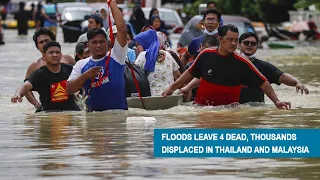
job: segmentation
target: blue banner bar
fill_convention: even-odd
[[[320,158],[320,129],[154,129],[154,157],[224,157],[259,158],[305,158],[309,157]]]

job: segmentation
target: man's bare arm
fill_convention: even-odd
[[[293,76],[292,75],[287,73],[283,73],[280,77],[279,79],[279,83],[282,83],[289,86],[293,86],[296,87],[297,94],[300,90],[302,95],[304,92],[305,94],[309,94],[309,90],[302,84]]]
[[[61,60],[61,64],[62,63],[68,64],[73,66],[74,64],[75,66],[76,61],[75,60],[72,56],[68,55],[63,55]]]
[[[32,92],[33,91],[28,91],[30,92],[27,92],[25,96],[26,96],[26,98],[28,101],[30,103],[36,107],[37,108],[41,107],[41,102],[40,104],[38,100],[37,100]],[[30,75],[33,72],[38,69],[36,62],[33,62],[33,63],[29,65],[26,75],[25,79],[27,79]]]
[[[260,87],[267,96],[273,101],[277,108],[282,109],[290,109],[291,107],[291,103],[289,102],[281,102],[278,98],[269,82],[267,81],[265,81]]]
[[[115,23],[117,27],[117,40],[122,47],[125,47],[127,44],[127,31],[126,24],[122,15],[121,11],[119,9],[115,0],[108,0],[108,2],[111,1],[110,4],[111,11],[115,21]]]
[[[193,79],[193,75],[188,71],[185,71],[178,79],[163,92],[162,95],[165,97],[169,95],[173,95],[172,94],[176,89],[180,88],[184,85],[189,82]]]
[[[26,81],[17,91],[13,97],[11,98],[11,102],[13,103],[22,102],[22,97],[26,95],[25,94],[31,90],[33,86],[32,85],[29,81]]]

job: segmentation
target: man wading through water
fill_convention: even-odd
[[[52,41],[45,44],[43,48],[43,56],[45,60],[46,65],[33,72],[25,81],[23,85],[18,90],[11,100],[11,103],[22,102],[22,97],[26,95],[30,91],[37,91],[40,96],[40,101],[43,107],[43,111],[51,111],[74,110],[80,110],[75,103],[74,99],[74,95],[69,95],[66,90],[66,82],[72,70],[72,66],[66,64],[60,63],[61,58],[62,56],[61,51],[61,47],[59,43],[54,41]]]
[[[191,67],[181,75],[179,79],[173,83],[170,87],[165,90],[162,95],[165,96],[171,95],[176,89],[180,88],[187,83],[190,82],[193,77],[200,78],[200,84],[194,102],[199,105],[210,106],[226,105],[240,102],[239,101],[241,88],[244,85],[251,87],[260,87],[274,103],[277,108],[286,109],[290,108],[291,104],[288,102],[281,102],[277,97],[273,89],[267,80],[248,59],[236,53],[235,53],[238,43],[238,37],[239,35],[237,27],[229,24],[224,26],[219,29],[219,36],[220,46],[216,49],[205,49],[200,53]]]
[[[89,111],[101,111],[113,109],[128,109],[126,99],[124,77],[124,71],[127,52],[127,37],[126,35],[127,31],[125,22],[115,0],[109,0],[108,3],[111,9],[117,28],[117,35],[113,47],[109,53],[107,53],[107,36],[105,31],[100,28],[96,29],[92,29],[87,32],[88,43],[88,47],[92,55],[92,56],[77,62],[68,80],[67,87],[67,91],[71,94],[76,92],[83,87],[88,97],[86,101],[87,109]],[[113,35],[113,32],[109,33]],[[110,41],[113,41],[112,37]]]
[[[40,28],[34,33],[33,40],[37,48],[43,56],[30,64],[27,71],[25,79],[26,78],[28,78],[30,74],[41,67],[46,65],[46,61],[43,59],[44,57],[43,47],[45,43],[47,43],[51,41],[54,41],[56,38],[53,32],[48,29],[44,28]],[[34,96],[32,92],[30,91],[25,95],[28,101],[32,104],[38,109],[39,108],[41,108],[41,104],[38,101]],[[69,55],[62,55],[61,62],[62,63],[73,65],[75,64],[75,60]]]
[[[308,89],[302,84],[293,76],[287,73],[283,72],[276,67],[271,64],[271,63],[257,59],[256,56],[257,47],[258,43],[258,39],[257,35],[251,32],[246,32],[248,33],[243,33],[240,37],[239,42],[241,50],[243,55],[249,59],[257,68],[267,79],[270,83],[279,84],[277,85],[283,84],[296,87],[297,92],[301,91],[301,94],[305,93],[305,95],[309,93]],[[240,103],[255,102],[264,102],[264,92],[258,87],[254,88],[248,87],[242,87],[240,97]]]

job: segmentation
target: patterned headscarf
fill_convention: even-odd
[[[170,50],[170,47],[167,36],[162,32],[158,31],[156,32],[157,34],[158,40],[160,45],[160,49],[163,50]]]

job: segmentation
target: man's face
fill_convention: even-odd
[[[234,53],[235,49],[236,50],[238,42],[238,36],[239,34],[235,32],[233,32],[229,30],[228,30],[225,36],[223,37],[219,37],[220,43],[220,48],[222,48],[229,53]]]
[[[249,56],[254,54],[257,50],[257,42],[255,38],[253,37],[249,37],[243,40],[242,41],[240,44],[241,50],[245,55]]]
[[[107,52],[107,41],[105,37],[101,34],[99,34],[93,37],[93,38],[89,40],[88,45],[89,50],[92,55],[95,56],[105,56]]]
[[[101,28],[100,27],[99,23],[98,25],[95,19],[91,18],[89,18],[88,21],[89,25],[88,23],[88,27],[89,31],[91,29],[97,28]]]
[[[204,21],[204,25],[206,29],[210,32],[214,31],[216,28],[217,30],[217,28],[219,24],[219,20],[217,15],[212,13],[208,13],[210,14],[207,14]]]
[[[44,44],[46,44],[48,42],[52,41],[52,40],[49,35],[41,35],[37,37],[37,47],[40,52],[43,53],[43,48]]]
[[[60,64],[60,61],[62,57],[61,49],[59,47],[53,46],[51,48],[50,46],[44,55],[44,58],[47,64],[54,65]]]

